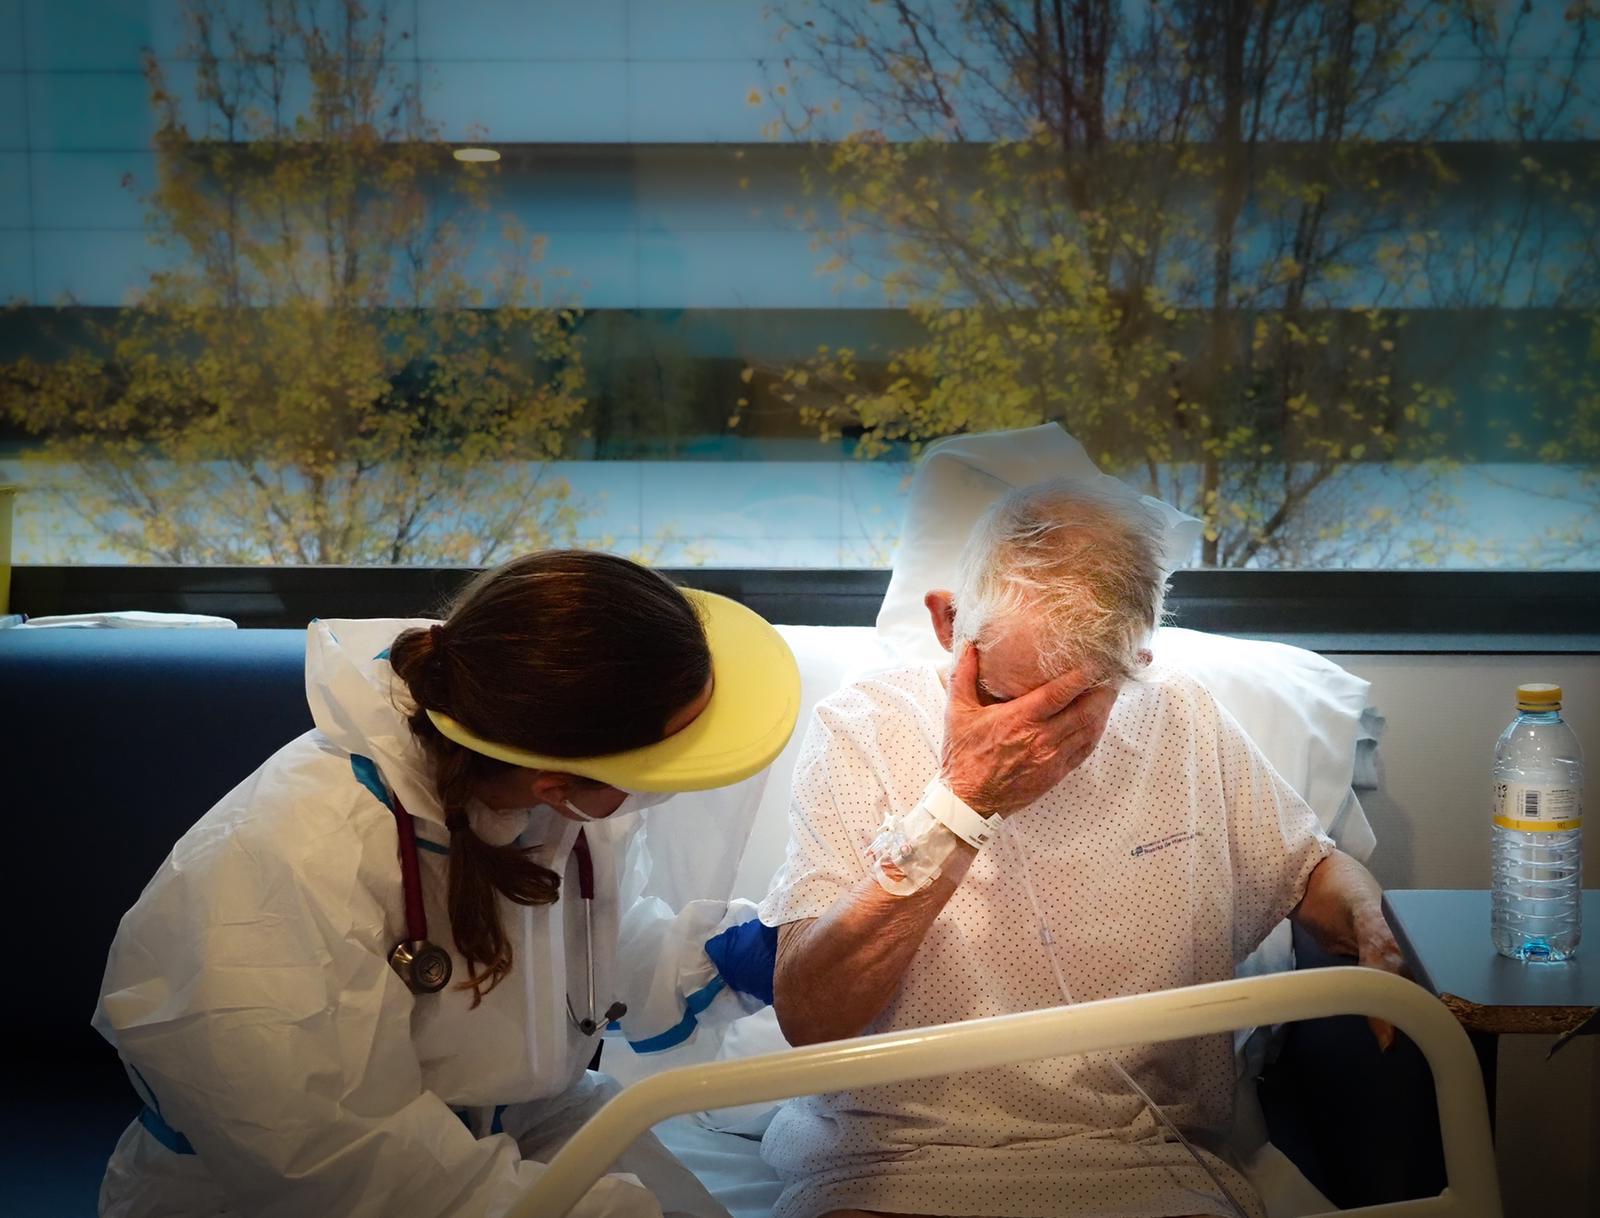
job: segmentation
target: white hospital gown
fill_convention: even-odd
[[[1121,692],[1101,742],[1086,762],[1043,798],[1008,817],[1008,827],[1027,860],[1074,1000],[1084,1001],[1221,980],[1296,906],[1312,869],[1334,848],[1309,810],[1208,692],[1190,676],[1157,665]],[[1165,1143],[1154,1120],[1100,1056],[1055,1059],[798,1099],[779,1111],[763,1141],[763,1155],[786,1182],[773,1218],[810,1218],[838,1208],[990,1218],[1053,1218],[1062,1214],[1143,1217],[1231,1212],[1213,1184],[1176,1143]],[[787,859],[760,911],[769,926],[816,917],[868,872],[866,852],[888,810],[909,811],[937,771],[947,696],[934,667],[883,672],[819,703],[797,764]],[[898,993],[868,1032],[904,1029],[1060,1005],[1062,999],[1015,863],[1002,840],[985,848],[929,931]],[[1231,1121],[1235,1065],[1230,1036],[1219,1035],[1118,1052],[1117,1058],[1191,1138],[1218,1144]],[[1242,1176],[1212,1159],[1235,1195],[1251,1208],[1260,1205]]]

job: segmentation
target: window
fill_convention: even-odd
[[[889,563],[910,470],[923,445],[951,432],[1062,422],[1106,468],[1206,520],[1199,565],[1230,568],[1593,567],[1600,565],[1600,161],[1596,15],[1587,4],[1306,0],[1247,6],[928,0],[718,0],[672,5],[636,0],[262,0],[24,0],[1,9],[0,179],[0,411],[0,481],[19,481],[17,559],[31,563],[475,565],[549,543],[602,546],[668,566],[872,568]]]

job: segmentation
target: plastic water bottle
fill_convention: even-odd
[[[1493,829],[1492,937],[1496,949],[1505,956],[1526,961],[1561,961],[1574,955],[1580,942],[1582,898],[1581,835],[1583,777],[1581,751],[1573,730],[1560,716],[1562,688],[1549,684],[1524,684],[1517,689],[1517,716],[1499,738],[1495,751],[1492,806]]]

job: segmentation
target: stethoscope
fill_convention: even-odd
[[[426,914],[422,896],[414,821],[396,796],[390,804],[397,823],[407,937],[392,949],[388,961],[413,994],[433,994],[443,989],[450,981],[454,968],[448,951],[428,939]],[[566,997],[566,1010],[573,1025],[584,1037],[592,1037],[606,1024],[621,1018],[628,1011],[625,1003],[613,1002],[604,1013],[603,1022],[595,1017],[597,1007],[593,947],[592,910],[595,893],[594,864],[584,829],[579,828],[572,853],[577,864],[579,895],[583,901],[588,1015],[581,1019],[575,1012],[569,992]]]
[[[577,864],[580,896],[583,902],[587,985],[588,1016],[580,1019],[574,1011],[570,991],[566,997],[566,1006],[569,1019],[583,1036],[591,1037],[604,1025],[594,1017],[597,1010],[592,931],[592,910],[594,898],[594,870],[592,857],[584,829],[580,827],[573,846],[573,854]],[[609,1024],[626,1014],[627,1006],[620,1002],[613,1002],[604,1013],[604,1024]]]

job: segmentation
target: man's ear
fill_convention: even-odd
[[[924,602],[929,612],[934,631],[942,647],[947,651],[953,651],[955,607],[953,593],[947,590],[932,590],[925,595]]]

